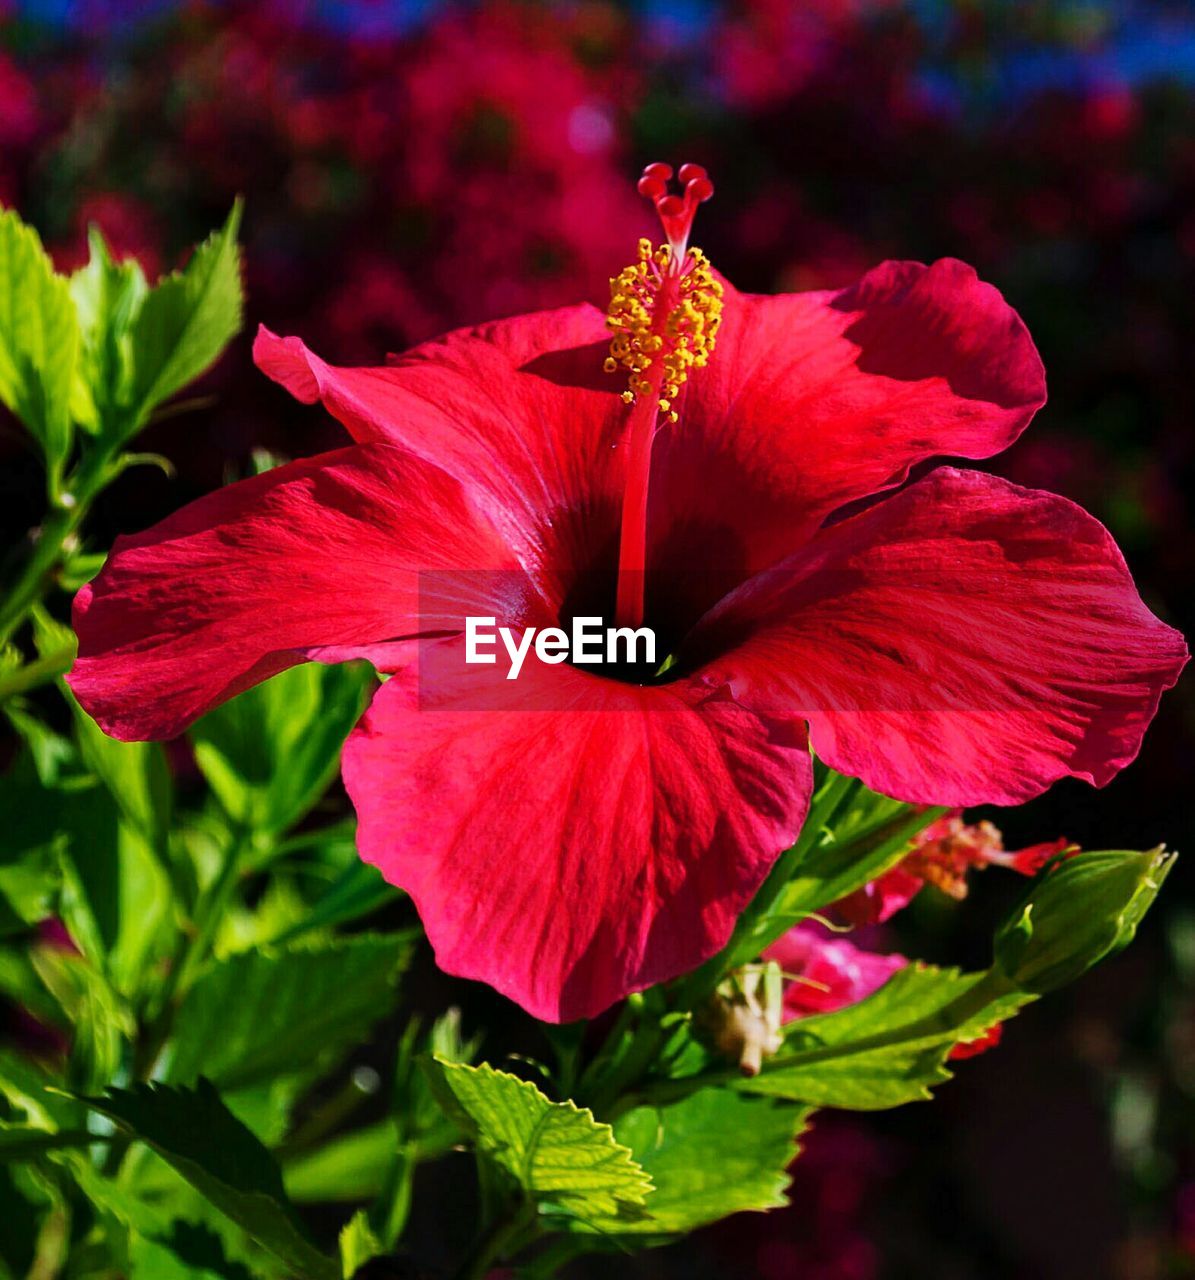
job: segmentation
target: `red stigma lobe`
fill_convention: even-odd
[[[713,196],[714,186],[704,167],[694,164],[684,164],[676,175],[682,190],[680,195],[669,192],[669,184],[673,176],[672,166],[661,163],[647,165],[637,185],[639,193],[653,202],[675,258],[679,260],[683,256],[698,206]]]

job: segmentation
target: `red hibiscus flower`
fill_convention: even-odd
[[[791,929],[767,949],[763,959],[777,962],[788,979],[784,989],[784,1021],[820,1013],[831,1012],[860,1001],[878,990],[893,974],[907,965],[909,961],[901,954],[885,954],[869,951],[844,938],[827,936],[821,927],[813,924],[802,924]]]
[[[988,457],[1013,441],[1045,399],[1042,366],[1023,324],[999,294],[960,262],[886,263],[843,291],[756,298],[724,286],[686,239],[696,204],[713,190],[701,169],[682,168],[683,199],[664,190],[672,171],[652,165],[641,187],[658,205],[668,242],[616,276],[609,317],[587,305],[514,318],[431,341],[379,368],[332,368],[294,339],[259,333],[257,364],[304,402],[322,401],[354,443],[213,493],[147,531],[119,541],[103,571],[75,602],[81,653],[70,680],[81,702],[110,734],[129,739],[173,736],[213,705],[292,663],[365,655],[390,672],[344,752],[344,778],[358,813],[360,854],[413,896],[443,968],[489,982],[543,1019],[576,1019],[693,967],[724,944],[737,916],[802,824],[812,780],[806,733],[826,763],[889,795],[920,803],[1017,803],[1069,774],[1102,785],[1136,755],[1144,729],[1187,657],[1182,640],[1144,607],[1109,533],[1069,501],[947,466],[906,485],[911,467],[936,455]],[[531,658],[517,680],[482,683],[460,666],[465,618],[476,614],[519,630],[587,615],[656,630],[662,663],[613,678],[599,667]]]
[[[882,923],[904,907],[929,883],[955,899],[962,900],[968,892],[967,872],[996,864],[1029,876],[1035,875],[1051,858],[1068,850],[1076,853],[1078,848],[1065,838],[1033,845],[1016,852],[1005,850],[1001,831],[989,821],[966,824],[959,809],[936,820],[919,833],[908,856],[886,873],[833,905],[836,914],[854,925]]]

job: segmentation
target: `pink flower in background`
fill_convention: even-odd
[[[968,871],[994,865],[1006,867],[1027,876],[1035,875],[1053,856],[1075,847],[1064,838],[1037,844],[1016,852],[1005,851],[1001,832],[988,820],[975,824],[965,824],[960,810],[932,822],[916,837],[913,850],[897,866],[834,905],[835,913],[849,922],[860,925],[882,923],[905,906],[929,883],[957,900],[966,896]]]
[[[785,1020],[833,1011],[858,1002],[880,988],[893,974],[907,965],[909,960],[898,954],[881,954],[864,949],[846,938],[828,934],[822,926],[812,923],[797,925],[770,946],[764,954],[764,959],[778,963],[789,980],[785,985],[784,1004]]]
[[[6,54],[0,53],[0,145],[7,147],[18,147],[26,145],[36,137],[41,121],[36,92],[33,82]]]

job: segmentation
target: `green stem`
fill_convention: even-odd
[[[247,844],[245,832],[238,830],[232,835],[222,863],[215,879],[201,898],[195,912],[196,933],[187,950],[185,958],[171,984],[172,990],[178,990],[207,958],[223,915],[237,887],[242,859]]]
[[[583,1072],[573,1091],[568,1091],[570,1096],[584,1098],[598,1084],[604,1073],[612,1069],[631,1042],[627,1037],[636,1018],[642,1018],[645,1003],[641,994],[633,993],[625,999],[614,1024],[595,1055]]]
[[[245,840],[244,832],[236,831],[231,837],[224,859],[215,879],[201,897],[196,909],[194,929],[180,931],[172,960],[152,1017],[139,1043],[134,1072],[138,1079],[148,1079],[171,1032],[177,996],[195,970],[206,958],[224,910],[236,886]]]
[[[75,657],[75,646],[71,644],[21,667],[0,678],[0,701],[29,691],[53,680],[70,669]]]
[[[576,1233],[556,1236],[537,1256],[520,1266],[519,1273],[520,1280],[554,1280],[561,1267],[588,1251],[592,1243],[592,1238],[579,1237]]]
[[[355,1079],[349,1078],[338,1091],[321,1104],[281,1143],[275,1148],[276,1158],[283,1159],[291,1157],[316,1145],[351,1116],[370,1095],[357,1084]]]
[[[484,1280],[492,1268],[507,1255],[516,1252],[528,1243],[535,1225],[535,1205],[527,1201],[512,1215],[495,1223],[481,1238],[469,1256],[455,1273],[454,1280]]]
[[[414,1143],[402,1143],[392,1157],[376,1200],[369,1210],[369,1220],[376,1236],[386,1248],[393,1249],[403,1234],[410,1212],[413,1191],[414,1175],[419,1162],[418,1146]]]
[[[66,543],[79,528],[94,499],[110,478],[115,445],[98,443],[81,462],[55,509],[41,526],[32,552],[16,582],[0,604],[0,644],[5,643],[26,619],[34,606],[43,598],[50,580],[60,567]]]
[[[658,1019],[649,1015],[639,1025],[626,1053],[613,1063],[611,1069],[597,1079],[588,1098],[584,1099],[597,1116],[604,1117],[614,1107],[623,1093],[638,1082],[656,1060],[667,1034]]]

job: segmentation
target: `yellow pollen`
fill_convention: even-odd
[[[714,348],[723,305],[721,282],[713,277],[709,262],[700,249],[688,249],[676,283],[676,303],[664,314],[657,314],[657,303],[667,275],[676,270],[669,245],[655,246],[646,238],[639,240],[636,261],[610,280],[611,299],[605,321],[612,334],[610,353],[603,366],[606,372],[627,371],[629,390],[622,392],[622,400],[630,405],[641,395],[653,394],[652,381],[644,375],[658,356],[662,371],[657,398],[660,412],[672,423],[678,419],[672,406],[692,368],[704,368]]]

